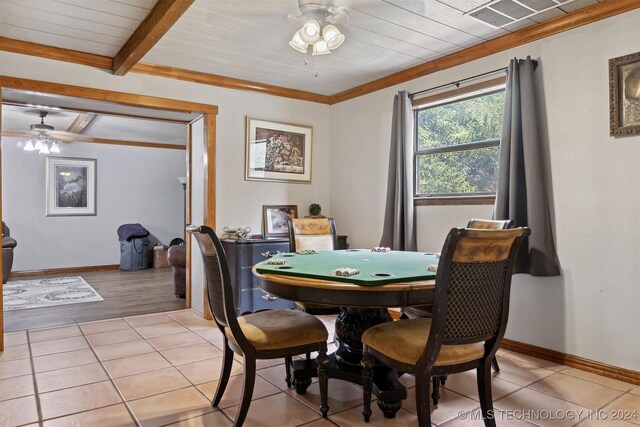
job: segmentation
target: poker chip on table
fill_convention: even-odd
[[[391,250],[391,248],[387,247],[375,247],[373,248],[372,248],[371,252],[380,252],[384,253],[392,251]]]
[[[337,268],[333,270],[332,270],[330,274],[334,276],[349,277],[359,274],[360,272],[357,268],[343,267],[339,268]]]

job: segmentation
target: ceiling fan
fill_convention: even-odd
[[[80,135],[63,131],[56,131],[54,126],[48,125],[44,121],[49,112],[45,110],[34,110],[40,119],[40,123],[30,124],[29,138],[24,147],[24,151],[37,151],[41,154],[60,153],[59,142],[70,143]]]
[[[335,0],[298,0],[298,10],[287,17],[293,21],[304,18],[304,24],[294,34],[289,43],[293,49],[305,55],[305,65],[307,65],[307,52],[310,46],[312,47],[312,55],[316,57],[316,67],[315,76],[318,77],[317,62],[317,56],[330,54],[344,43],[345,39],[345,35],[341,33],[336,25],[344,26],[348,23],[349,15],[345,7],[336,7]]]
[[[315,19],[321,22],[326,22],[330,24],[344,26],[348,24],[349,18],[348,9],[344,6],[335,6],[335,0],[298,0],[298,10],[295,11],[288,15],[288,19],[294,21],[304,17],[306,19]]]

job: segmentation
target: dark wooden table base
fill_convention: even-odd
[[[362,385],[362,381],[360,361],[362,357],[362,345],[360,338],[366,329],[381,323],[392,321],[386,309],[377,309],[342,307],[337,317],[335,331],[338,348],[336,352],[330,355],[329,372],[329,378],[341,379]],[[373,392],[378,398],[377,403],[386,418],[393,418],[402,406],[402,402],[407,396],[406,388],[399,382],[397,371],[379,363],[374,369]],[[297,360],[292,362],[293,378],[293,384],[298,394],[304,394],[311,383],[311,379],[317,376],[317,365],[314,359],[309,360]]]

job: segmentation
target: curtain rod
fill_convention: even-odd
[[[450,86],[454,86],[459,87],[461,83],[476,79],[501,72],[507,71],[508,67],[501,68],[490,71],[462,79],[448,83],[436,86],[409,94],[410,97],[412,97],[443,88]],[[537,67],[538,63],[535,59],[532,61],[534,69]]]

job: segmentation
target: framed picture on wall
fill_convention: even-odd
[[[245,180],[252,180],[299,183],[311,183],[312,147],[313,127],[282,123],[251,118],[247,117],[246,122],[246,141]]]
[[[263,205],[263,215],[264,233],[265,237],[281,237],[288,236],[288,225],[291,219],[298,217],[297,209],[297,205]]]
[[[46,216],[67,216],[96,215],[96,159],[53,157],[46,157]]]
[[[615,58],[609,60],[610,107],[610,135],[623,135],[636,134],[640,133],[640,52]]]

